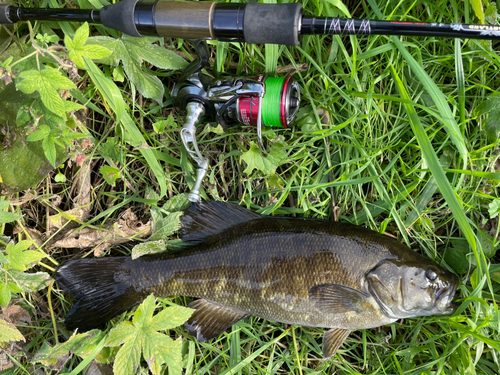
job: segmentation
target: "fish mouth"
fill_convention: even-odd
[[[458,286],[458,280],[452,283],[451,283],[446,287],[440,289],[436,295],[434,304],[439,310],[443,315],[453,314],[458,308],[459,304],[452,302],[455,296]]]

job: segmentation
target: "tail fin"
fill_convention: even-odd
[[[134,263],[130,257],[114,257],[110,258],[81,259],[66,262],[56,270],[55,279],[62,288],[74,296],[78,300],[65,318],[65,326],[70,330],[78,328],[82,331],[100,327],[111,318],[128,310],[142,301],[145,295],[133,287],[133,276]]]

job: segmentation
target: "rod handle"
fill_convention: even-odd
[[[100,21],[105,26],[122,32],[128,35],[136,37],[142,36],[137,29],[135,19],[135,11],[136,5],[140,0],[124,0],[108,6],[103,7],[100,12]]]
[[[15,23],[11,21],[9,17],[9,8],[13,5],[7,4],[0,4],[0,24],[10,24]]]
[[[276,4],[254,3],[248,3],[245,8],[244,21],[244,38],[247,43],[256,44],[274,44],[295,46],[299,46],[299,32],[301,17],[302,3]]]

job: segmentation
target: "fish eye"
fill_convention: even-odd
[[[428,268],[425,273],[426,278],[430,281],[432,282],[436,280],[438,276],[436,272],[430,268]]]

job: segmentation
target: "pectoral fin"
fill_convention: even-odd
[[[200,342],[204,342],[218,336],[235,323],[240,320],[251,315],[246,312],[240,310],[227,308],[200,298],[192,303],[188,306],[196,310],[190,318],[185,324],[189,334],[194,337]]]
[[[332,313],[342,313],[350,311],[358,311],[361,309],[362,303],[368,296],[365,294],[349,287],[336,284],[323,284],[312,287],[309,292],[309,296],[319,309],[324,309]]]
[[[350,330],[336,328],[328,331],[324,333],[323,340],[323,354],[325,359],[328,359],[335,355],[337,351],[343,343],[350,333]]]

